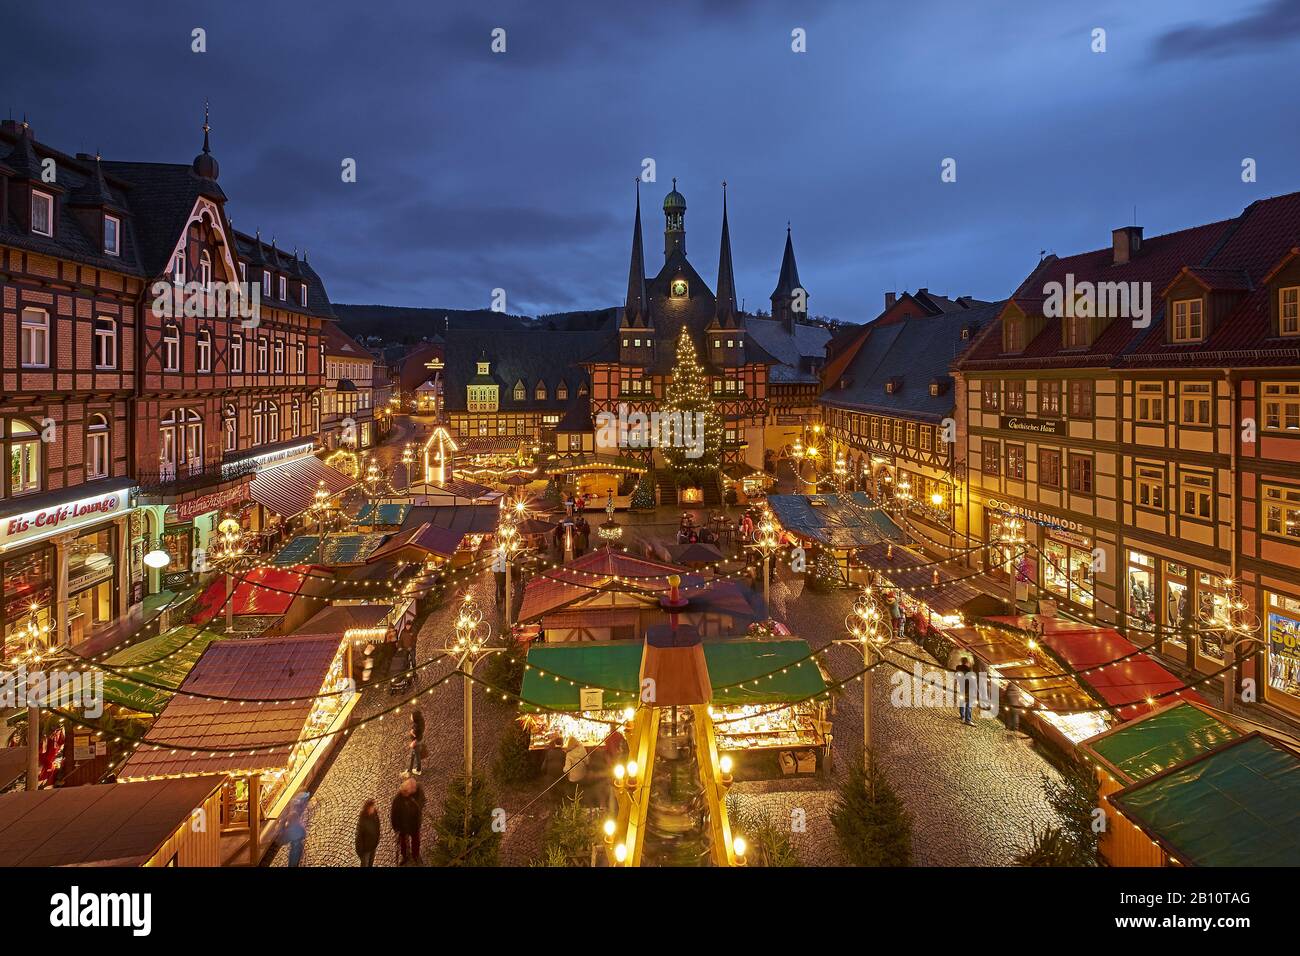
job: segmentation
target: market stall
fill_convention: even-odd
[[[805,641],[787,638],[776,640],[706,641],[702,645],[713,695],[707,710],[712,719],[719,751],[731,754],[739,776],[805,775],[819,768],[831,741],[826,678]],[[644,645],[637,642],[537,645],[530,649],[523,682],[521,710],[532,749],[544,749],[557,735],[562,739],[574,738],[588,747],[600,744],[613,728],[622,728],[638,701]]]
[[[1100,836],[1099,851],[1111,866],[1161,866],[1167,862],[1164,851],[1122,814],[1114,811],[1109,799],[1122,789],[1192,759],[1242,735],[1241,731],[1204,706],[1186,701],[1177,701],[1107,731],[1079,744],[1079,750],[1096,765],[1101,806],[1107,814],[1108,826]]]
[[[1118,791],[1109,800],[1163,851],[1165,865],[1225,867],[1246,866],[1300,867],[1300,751],[1263,734],[1253,732],[1225,742]]]
[[[351,684],[351,643],[336,635],[216,641],[207,648],[148,733],[157,745],[137,748],[117,774],[120,781],[224,774],[220,817],[222,829],[234,839],[240,837],[255,866],[273,821],[297,792],[306,786],[338,740],[358,697]],[[250,707],[248,700],[263,702]]]

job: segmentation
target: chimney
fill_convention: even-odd
[[[884,297],[885,305],[885,309],[889,309],[895,305],[897,297],[895,292],[891,291],[892,292],[886,292]]]
[[[1134,225],[1122,227],[1112,231],[1113,247],[1113,264],[1120,265],[1127,263],[1140,252],[1142,240],[1143,227]]]

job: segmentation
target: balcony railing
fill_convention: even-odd
[[[192,464],[164,465],[155,471],[138,473],[137,482],[142,493],[175,495],[219,485],[224,482],[245,477],[257,473],[257,460],[247,460],[226,464],[219,461],[200,465],[196,463]]]

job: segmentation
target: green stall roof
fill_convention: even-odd
[[[368,503],[363,505],[358,513],[352,521],[353,526],[396,527],[402,525],[410,509],[410,505],[402,503]]]
[[[1127,781],[1142,780],[1241,736],[1241,732],[1207,712],[1187,702],[1181,702],[1132,721],[1088,742],[1084,745],[1120,772]]]
[[[316,560],[324,565],[363,564],[366,559],[382,542],[386,536],[378,533],[364,534],[334,534],[326,536],[322,542]]]
[[[292,566],[312,563],[322,539],[318,536],[305,535],[298,536],[287,542],[273,558],[272,563],[278,566]]]
[[[547,709],[577,713],[580,706],[580,690],[584,687],[603,687],[605,708],[615,709],[637,702],[643,644],[637,641],[622,643],[587,643],[539,645],[530,649],[521,695],[524,710]],[[775,641],[705,641],[703,647],[714,693],[713,702],[718,705],[775,704],[804,700],[827,691],[825,681],[806,641],[791,639]]]
[[[1114,794],[1111,801],[1132,821],[1182,863],[1199,866],[1300,866],[1300,754],[1265,736],[1253,732]]]
[[[171,691],[143,685],[136,680],[178,689],[209,644],[218,637],[217,633],[186,625],[177,627],[114,654],[104,662],[106,667],[128,672],[122,676],[104,671],[104,698],[106,702],[143,713],[159,713],[173,696]]]

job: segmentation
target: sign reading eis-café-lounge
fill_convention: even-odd
[[[124,489],[54,505],[5,518],[0,525],[0,551],[10,550],[19,545],[36,541],[57,533],[74,530],[114,517],[129,510],[129,491]]]

